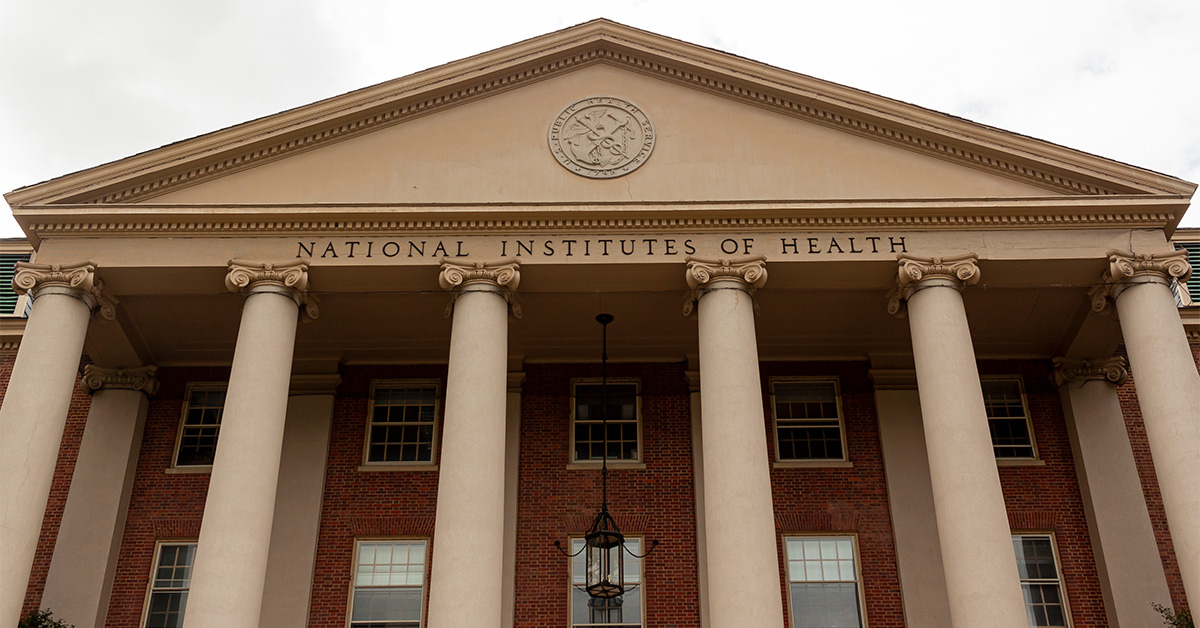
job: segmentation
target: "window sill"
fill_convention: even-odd
[[[773,463],[772,468],[779,469],[810,468],[853,468],[853,462],[849,461],[835,460],[796,460],[792,461],[778,461]]]
[[[646,466],[644,462],[628,461],[610,461],[607,466],[611,470],[645,470]],[[566,470],[600,470],[602,466],[600,462],[571,462],[566,465]]]
[[[210,474],[212,471],[212,465],[206,465],[204,466],[194,466],[172,467],[166,468],[163,473],[170,475]]]
[[[996,460],[998,467],[1024,467],[1045,466],[1045,461],[1038,459],[1002,459],[998,458]]]
[[[437,471],[439,467],[435,464],[366,464],[358,467],[356,471],[363,472],[420,472]]]

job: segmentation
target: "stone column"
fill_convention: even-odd
[[[30,294],[35,300],[14,365],[0,413],[0,626],[16,626],[23,604],[80,361],[91,312],[97,308],[105,318],[114,319],[114,308],[101,295],[102,284],[95,276],[95,265],[90,262],[69,265],[17,263],[12,287],[20,294]]]
[[[336,389],[342,378],[336,374],[296,374],[291,377],[275,502],[271,541],[264,587],[261,628],[303,628],[307,627],[316,558],[327,456],[331,431]]]
[[[874,368],[869,372],[873,383],[886,481],[905,618],[908,626],[951,626],[945,574],[943,567],[920,403],[915,370]]]
[[[501,628],[512,628],[515,620],[515,574],[517,558],[517,540],[520,444],[521,408],[522,389],[526,374],[521,371],[509,371],[508,376],[506,423],[505,498],[504,565],[502,600],[503,617]]]
[[[704,474],[703,481],[709,616],[712,628],[783,628],[780,567],[774,518],[761,384],[754,321],[755,308],[753,292],[767,281],[764,256],[745,259],[711,261],[688,258],[687,281],[694,292],[695,306],[689,301],[684,314],[698,307],[700,379]]]
[[[911,331],[922,419],[951,619],[955,628],[1026,628],[1026,615],[1003,494],[1000,485],[961,288],[979,281],[978,257],[973,254],[943,258],[921,258],[899,255],[899,284],[888,309],[899,314],[905,301]]]
[[[688,382],[693,462],[693,474],[696,523],[697,577],[699,588],[699,608],[700,628],[709,628],[710,624],[708,595],[707,538],[705,526],[705,512],[704,495],[702,407],[701,403],[700,382],[701,377],[699,370],[689,370],[684,374]],[[689,367],[695,368],[699,356],[689,356]]]
[[[1150,601],[1170,605],[1170,596],[1116,388],[1128,379],[1124,361],[1120,357],[1094,361],[1055,358],[1055,381],[1059,386],[1103,596],[1110,626],[1151,626],[1161,623],[1161,617],[1150,606]]]
[[[306,304],[307,265],[301,262],[274,264],[232,261],[225,283],[229,290],[246,294],[200,534],[184,623],[185,628],[255,628],[259,626],[271,539],[299,305]],[[316,314],[309,302],[309,314]]]
[[[428,625],[432,628],[455,628],[465,626],[500,626],[503,622],[503,592],[505,524],[505,483],[508,333],[507,324],[510,299],[519,282],[519,263],[514,261],[460,265],[443,260],[439,281],[443,289],[454,290],[453,321],[449,358],[429,596]]]
[[[103,626],[106,617],[134,474],[139,452],[148,399],[158,388],[154,366],[125,369],[111,369],[87,365],[81,383],[84,390],[93,395],[41,602],[42,608],[52,609],[57,618],[82,628]]]
[[[1093,292],[1095,309],[1102,311],[1108,307],[1108,298],[1114,299],[1129,359],[1171,535],[1188,599],[1200,600],[1200,391],[1200,380],[1170,287],[1171,278],[1186,281],[1191,274],[1185,251],[1157,254],[1138,254],[1110,251],[1103,285]]]

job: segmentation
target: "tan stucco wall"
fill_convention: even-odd
[[[1055,192],[833,129],[604,64],[598,64],[358,137],[154,198],[154,203],[403,202],[607,201],[705,199],[771,199],[1053,196]],[[648,113],[658,138],[648,162],[632,174],[613,180],[588,180],[567,171],[550,154],[547,136],[550,125],[563,108],[583,97],[607,95],[630,100]]]

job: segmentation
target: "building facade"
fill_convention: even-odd
[[[1188,182],[601,20],[11,192],[6,196],[29,241],[5,243],[17,296],[5,324],[0,376],[7,381],[0,417],[1,534],[0,624],[42,607],[79,627],[502,627],[1153,626],[1162,620],[1152,603],[1184,610],[1200,589],[1200,325],[1187,249],[1199,237],[1176,228],[1197,186]],[[579,548],[604,491],[627,541],[624,595],[605,601],[587,597]],[[612,314],[603,369],[598,313]]]

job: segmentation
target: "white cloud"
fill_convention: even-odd
[[[5,191],[416,71],[601,16],[627,24],[1194,181],[1200,181],[1200,18],[1200,3],[1189,0],[1012,1],[1003,3],[973,3],[949,0],[812,2],[615,0],[604,4],[538,1],[521,3],[293,0],[289,2],[226,0],[192,3],[127,0],[7,2],[0,9],[0,188]],[[0,234],[20,235],[8,216]],[[1192,211],[1187,224],[1200,226],[1200,212]]]

